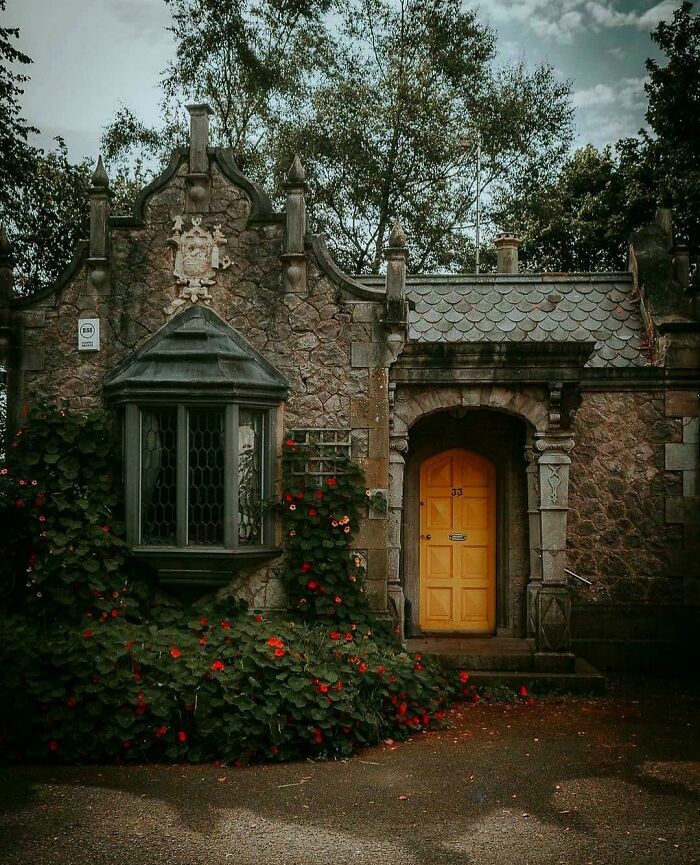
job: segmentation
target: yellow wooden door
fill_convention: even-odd
[[[463,449],[450,449],[428,459],[421,465],[420,492],[420,625],[423,631],[456,631],[474,633],[489,633],[495,630],[496,571],[495,566],[495,468],[489,460]]]

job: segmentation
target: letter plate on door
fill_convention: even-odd
[[[465,541],[467,538],[466,534],[460,533],[453,533],[449,535],[449,539],[453,541]]]

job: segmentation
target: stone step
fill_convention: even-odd
[[[445,668],[465,670],[469,672],[476,671],[521,671],[533,669],[533,648],[525,639],[490,637],[458,637],[428,637],[410,638],[406,642],[409,651],[418,652],[433,658]]]
[[[577,657],[574,672],[568,673],[536,672],[529,670],[516,672],[495,670],[489,671],[477,670],[470,674],[469,684],[477,686],[492,687],[502,687],[517,691],[523,684],[534,693],[552,692],[574,694],[604,694],[606,690],[606,681],[604,676],[585,660]]]

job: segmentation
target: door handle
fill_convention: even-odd
[[[421,534],[420,537],[422,539],[431,539],[433,535],[429,534]]]

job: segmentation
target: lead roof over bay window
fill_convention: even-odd
[[[264,503],[273,494],[275,409],[287,394],[287,383],[281,374],[224,321],[206,307],[194,305],[178,315],[117,368],[105,381],[105,392],[111,403],[125,407],[124,455],[125,459],[127,538],[137,552],[171,555],[179,551],[191,558],[201,554],[249,555],[272,547],[270,523],[265,514]]]

